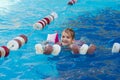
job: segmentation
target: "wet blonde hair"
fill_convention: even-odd
[[[75,31],[74,33],[73,29],[69,28],[65,28],[67,29],[64,29],[62,33],[64,32],[68,34],[72,37],[73,40],[75,36]]]

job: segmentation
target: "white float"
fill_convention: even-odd
[[[80,52],[79,50],[80,54],[85,55],[86,54],[89,47],[87,44],[83,44],[80,48]]]
[[[114,43],[112,49],[112,53],[119,53],[120,51],[120,44],[118,43]]]

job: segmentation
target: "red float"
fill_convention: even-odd
[[[9,49],[5,46],[1,46],[0,49],[0,57],[7,57],[9,54]]]
[[[76,3],[78,1],[76,0],[70,0],[68,3],[68,5],[72,5]]]
[[[22,34],[22,35],[19,36],[22,37],[25,41],[26,44],[28,40],[27,36]]]
[[[10,50],[5,46],[1,46],[3,49],[4,47],[5,52],[5,56],[6,58],[9,54]]]

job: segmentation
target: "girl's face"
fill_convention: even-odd
[[[73,43],[74,40],[73,40],[71,35],[65,32],[62,32],[61,41],[62,45],[64,46],[68,46]]]

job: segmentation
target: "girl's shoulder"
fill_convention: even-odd
[[[75,39],[74,44],[80,45],[78,46],[83,46],[81,45],[85,44],[85,42],[81,40],[76,40]]]

